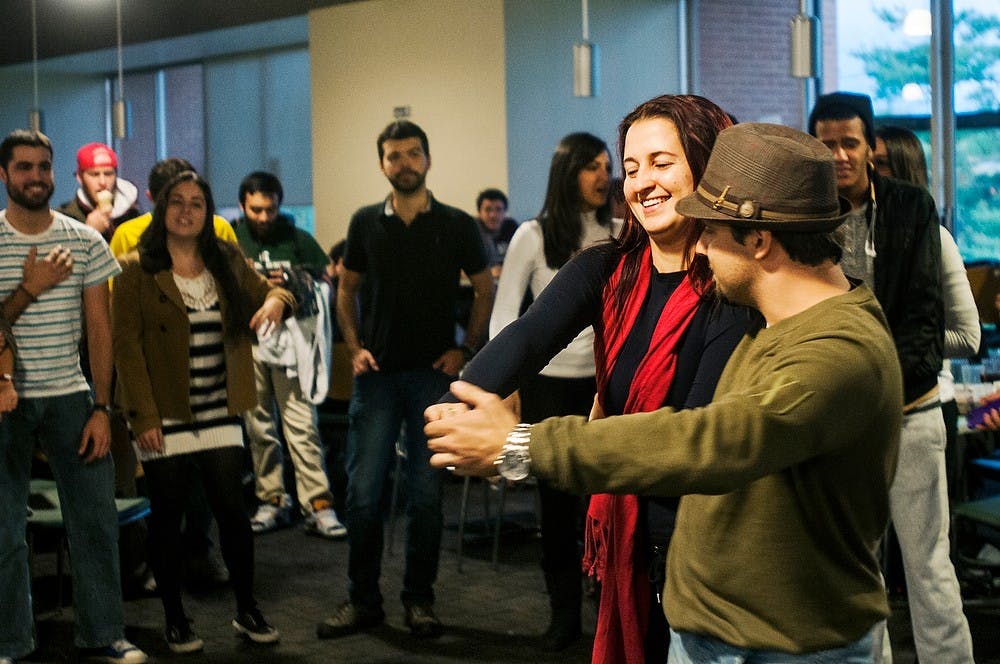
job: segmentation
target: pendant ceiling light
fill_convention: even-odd
[[[791,69],[790,73],[792,77],[805,79],[818,77],[818,20],[808,13],[807,0],[801,0],[800,13],[791,20],[791,45],[790,49],[791,59]]]
[[[37,0],[32,0],[31,4],[32,16],[32,46],[33,78],[33,105],[28,114],[28,124],[30,129],[34,131],[42,131],[42,114],[39,106],[38,87],[38,60],[37,37]]]
[[[582,20],[582,40],[573,45],[573,94],[577,97],[593,97],[597,95],[598,86],[597,73],[597,46],[589,42],[589,21],[588,0],[581,0]]]
[[[113,105],[112,112],[112,129],[114,137],[118,139],[127,139],[130,134],[130,125],[128,121],[127,104],[124,97],[123,84],[122,26],[121,11],[121,0],[116,0],[117,59],[118,67],[118,81],[117,98]]]

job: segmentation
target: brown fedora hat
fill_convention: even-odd
[[[812,136],[785,126],[762,123],[743,123],[725,129],[718,135],[703,176],[695,192],[678,201],[676,208],[679,213],[689,217],[765,229],[804,232],[831,231],[843,222],[851,208],[850,203],[837,195],[834,161],[830,149]]]

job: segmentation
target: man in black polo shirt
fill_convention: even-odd
[[[441,470],[431,469],[423,424],[423,410],[438,399],[484,339],[493,300],[493,284],[476,224],[468,214],[436,201],[424,182],[431,163],[426,135],[417,125],[405,120],[391,123],[376,140],[381,169],[393,188],[386,200],[358,210],[351,219],[337,298],[338,323],[351,355],[355,379],[349,410],[347,465],[349,479],[345,513],[349,545],[349,599],[316,628],[319,638],[335,638],[377,625],[384,619],[379,581],[383,543],[382,493],[387,474],[395,458],[394,445],[405,422],[407,521],[406,564],[401,597],[405,610],[405,622],[415,636],[439,636],[443,627],[432,611],[443,521],[441,509]],[[461,346],[455,342],[455,304],[462,270],[471,280],[475,295],[466,335]]]

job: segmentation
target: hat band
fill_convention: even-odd
[[[742,199],[728,196],[730,184],[720,191],[713,191],[702,182],[696,190],[696,194],[703,203],[715,210],[737,219],[750,220],[793,221],[820,220],[838,216],[840,214],[839,207],[829,211],[808,213],[804,212],[783,212],[763,207],[760,202],[750,199]]]

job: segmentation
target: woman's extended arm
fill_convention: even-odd
[[[609,246],[602,245],[581,252],[562,268],[525,313],[500,331],[469,363],[462,374],[462,379],[488,390],[505,396],[511,393],[523,379],[537,373],[599,315],[602,289],[613,267],[609,258]]]

